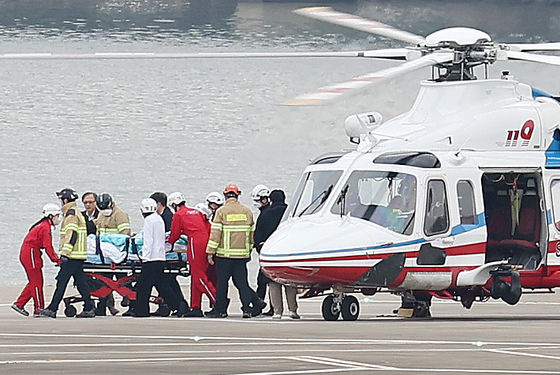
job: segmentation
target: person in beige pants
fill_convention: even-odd
[[[269,283],[270,296],[274,314],[272,318],[275,319],[281,319],[283,312],[283,308],[282,289],[284,286],[289,313],[289,317],[293,319],[301,319],[297,312],[298,306],[296,298],[297,296],[297,288],[288,285],[284,285],[277,283],[271,280]]]
[[[262,210],[259,216],[257,226],[259,230],[259,236],[255,231],[255,244],[259,253],[264,243],[279,225],[287,206],[285,202],[285,194],[281,189],[277,189],[270,192],[269,198],[271,202],[266,210]],[[281,319],[283,312],[282,285],[271,280],[269,284],[270,297],[273,310],[273,319]],[[301,319],[297,313],[298,305],[296,299],[297,289],[290,286],[284,286],[289,310],[290,312],[289,316],[294,319]]]

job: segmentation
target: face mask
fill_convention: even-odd
[[[100,213],[105,216],[107,217],[111,215],[113,211],[111,208],[106,209],[102,210],[101,209]]]
[[[57,216],[52,217],[52,219],[51,219],[54,226],[55,226],[59,225],[61,221],[61,216],[59,215],[55,215]]]

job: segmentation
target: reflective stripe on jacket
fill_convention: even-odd
[[[61,237],[60,246],[62,256],[66,256],[72,259],[87,259],[86,245],[87,229],[85,219],[82,214],[78,209],[75,200],[74,202],[70,202],[63,206],[62,211],[64,218],[60,232]]]
[[[101,212],[98,216],[97,229],[99,235],[107,233],[115,234],[118,233],[124,234],[131,235],[131,227],[130,222],[129,215],[117,206],[115,205],[112,212],[110,216],[104,216]]]
[[[253,237],[254,225],[252,212],[234,198],[229,198],[224,206],[219,208],[211,225],[211,231],[206,252],[210,254],[215,254],[220,257],[231,258],[249,258],[253,244]]]

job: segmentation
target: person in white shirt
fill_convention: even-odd
[[[156,201],[150,198],[145,198],[141,204],[141,211],[144,217],[142,256],[140,256],[142,263],[142,271],[140,275],[136,286],[137,298],[134,308],[134,316],[139,317],[150,317],[149,300],[153,286],[157,287],[160,294],[169,305],[175,304],[178,305],[182,302],[177,300],[177,296],[171,290],[168,283],[164,282],[164,267],[166,258],[165,247],[165,225],[158,209]]]

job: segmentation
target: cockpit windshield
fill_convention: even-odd
[[[360,218],[382,226],[390,230],[402,234],[411,235],[414,224],[416,201],[416,177],[410,174],[384,171],[355,171],[350,176],[347,182],[343,187],[336,201],[331,210],[332,214],[343,215],[349,214],[354,217]]]
[[[313,171],[305,174],[302,179],[296,191],[294,200],[295,205],[290,211],[289,216],[293,216],[297,217],[305,215],[310,215],[318,212],[325,202],[342,174],[342,171]]]

